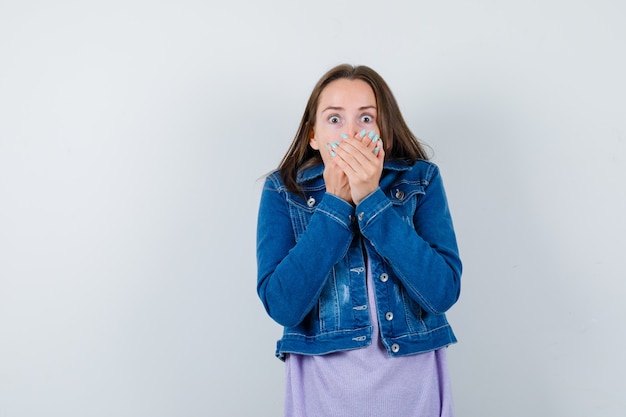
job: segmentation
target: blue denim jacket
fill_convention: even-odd
[[[461,264],[451,217],[438,167],[429,161],[419,161],[412,165],[403,161],[386,161],[378,189],[361,201],[356,207],[325,191],[322,164],[299,172],[298,181],[305,193],[304,197],[287,191],[277,170],[266,178],[260,201],[257,235],[258,294],[269,316],[284,327],[282,339],[278,341],[276,355],[283,360],[285,353],[317,355],[363,347],[370,344],[372,328],[368,308],[365,267],[369,259],[375,290],[375,298],[382,341],[390,356],[408,355],[433,350],[454,343],[456,339],[444,313],[457,301],[460,291]]]

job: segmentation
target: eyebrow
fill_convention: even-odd
[[[327,111],[329,110],[333,110],[337,111],[341,110],[345,110],[343,107],[329,106],[322,110],[322,113]],[[372,109],[376,110],[376,106],[371,105],[369,106],[364,106],[359,108],[358,110],[363,111],[363,110]]]

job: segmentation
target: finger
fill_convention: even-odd
[[[372,158],[374,158],[373,151],[369,151],[363,145],[357,144],[360,148],[345,140],[335,151],[335,161],[345,170],[349,170],[353,172],[359,171],[363,171],[364,167],[368,165],[367,157],[366,154],[371,154]]]
[[[351,149],[349,144],[342,144],[337,150],[334,160],[351,180],[368,181],[368,178],[378,177],[382,169],[383,159],[374,155],[373,151],[365,150],[365,153],[360,152],[353,148],[353,152],[348,151]]]
[[[376,155],[377,155],[379,151],[376,151],[377,147],[379,150],[381,146],[381,139],[379,133],[374,132],[374,133],[368,136],[371,140],[371,145],[375,154]]]
[[[383,150],[383,146],[382,141],[377,133],[373,138],[371,142],[373,147],[372,152],[375,158],[380,159],[381,159],[381,156],[382,156],[384,160],[384,153],[380,156],[380,151]]]
[[[341,143],[335,150],[336,153],[340,154],[344,160],[355,167],[369,165],[376,161],[377,158],[374,152],[379,139],[375,142],[366,137],[366,140],[360,139],[348,138]]]
[[[373,150],[375,142],[377,141],[379,137],[379,133],[375,130],[371,130],[368,132],[364,129],[358,134],[358,138],[360,138],[363,145],[372,150]]]
[[[330,157],[335,157],[336,155],[334,149],[336,149],[337,146],[336,142],[331,142],[333,143],[327,143],[325,147],[327,152]]]

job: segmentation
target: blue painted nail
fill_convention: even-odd
[[[342,139],[347,139],[348,137],[348,135],[344,133],[342,133],[341,136]]]
[[[378,146],[373,150],[375,151],[373,151],[376,156],[379,152],[380,150],[380,148]]]
[[[330,155],[333,157],[337,156],[335,155],[337,154],[333,151],[330,151]]]
[[[367,133],[365,129],[364,129],[360,132],[359,136],[362,138],[364,137],[366,133]]]
[[[375,135],[375,131],[372,130],[368,135],[369,138],[372,139],[373,139],[374,135]]]
[[[372,143],[373,141],[374,143],[378,141],[380,139],[379,135],[375,135],[372,139]]]
[[[333,149],[336,149],[338,147],[339,143],[340,142],[331,142],[330,145]]]

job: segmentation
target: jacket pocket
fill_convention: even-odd
[[[413,334],[418,333],[423,333],[427,331],[427,327],[422,318],[424,313],[419,304],[409,297],[404,287],[399,285],[398,291],[404,311],[408,331]]]
[[[297,196],[287,192],[287,201],[288,205],[296,242],[298,241],[301,235],[306,229],[307,225],[324,195],[324,187],[309,189],[304,189],[305,197]]]
[[[403,219],[409,224],[413,225],[413,219],[417,206],[418,199],[426,193],[426,182],[421,180],[419,181],[410,181],[402,180],[392,185],[388,192],[388,196],[394,208]]]

